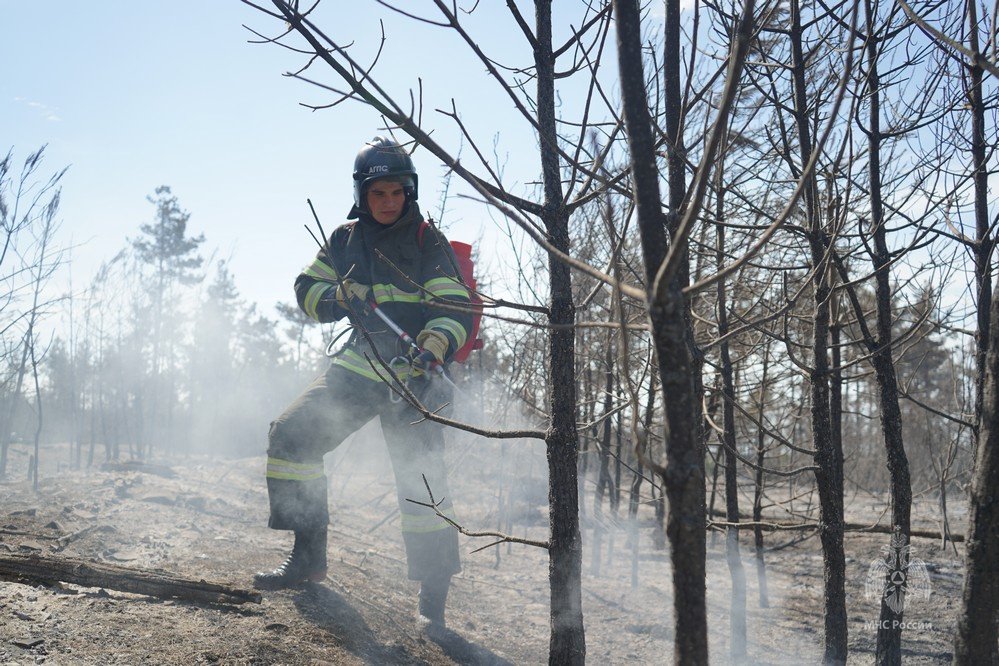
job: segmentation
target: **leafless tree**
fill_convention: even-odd
[[[39,173],[44,155],[44,146],[27,157],[18,177],[12,173],[12,150],[0,163],[0,228],[4,235],[0,256],[0,367],[0,408],[3,414],[3,425],[0,429],[0,477],[6,473],[9,447],[14,434],[15,416],[24,399],[23,391],[25,376],[29,370],[37,369],[36,361],[42,355],[37,340],[37,326],[54,302],[44,289],[61,262],[61,254],[52,247],[60,201],[60,182],[67,169],[62,169],[44,180]]]

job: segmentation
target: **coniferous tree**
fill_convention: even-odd
[[[200,270],[204,260],[197,251],[204,240],[204,235],[189,236],[187,230],[190,214],[181,208],[177,198],[168,186],[159,186],[148,200],[154,205],[156,210],[153,222],[140,226],[142,236],[131,241],[136,258],[144,274],[148,273],[148,279],[141,280],[146,292],[144,301],[149,307],[148,329],[142,333],[149,336],[147,343],[140,343],[143,355],[150,354],[145,365],[150,371],[150,381],[141,388],[140,402],[145,404],[139,417],[148,421],[161,438],[168,438],[173,424],[177,388],[174,374],[169,371],[174,367],[179,346],[176,344],[185,323],[177,306],[182,297],[181,289],[197,284],[204,278]],[[151,453],[155,440],[139,443],[140,454]]]

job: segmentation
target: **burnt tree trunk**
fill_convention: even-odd
[[[708,662],[705,579],[705,507],[704,466],[701,431],[699,366],[695,356],[687,302],[682,290],[689,277],[689,261],[685,256],[676,275],[657,293],[650,291],[649,317],[662,388],[667,426],[666,463],[662,476],[669,503],[667,534],[671,548],[674,594],[674,662],[678,664],[703,664]],[[617,25],[617,40],[624,122],[627,133],[639,233],[649,289],[653,289],[657,272],[667,253],[667,229],[676,230],[685,193],[682,141],[680,136],[681,106],[680,83],[680,1],[666,1],[664,80],[669,193],[668,215],[664,215],[660,197],[659,180],[643,71],[640,11],[636,0],[615,0],[613,4]]]
[[[599,461],[598,477],[593,498],[593,542],[591,550],[591,574],[600,575],[603,537],[606,531],[607,522],[603,511],[604,497],[613,493],[613,483],[610,471],[610,450],[612,431],[612,419],[606,416],[613,407],[614,370],[612,341],[615,334],[613,329],[609,329],[604,356],[605,370],[603,413],[605,417],[601,425],[601,433],[598,441]]]
[[[973,163],[974,211],[976,234],[975,243],[973,247],[977,303],[976,360],[976,387],[975,418],[972,422],[977,435],[977,430],[984,421],[983,406],[983,395],[987,366],[986,357],[991,345],[990,321],[993,302],[992,277],[992,255],[995,245],[995,240],[991,232],[988,204],[988,154],[986,141],[985,100],[983,96],[983,68],[973,60],[967,67],[969,80],[967,92],[968,107],[971,112],[971,150]],[[974,52],[979,53],[977,8],[972,1],[967,4],[969,19],[969,46]],[[976,436],[975,442],[983,441]]]
[[[551,335],[549,344],[551,393],[551,426],[545,437],[549,470],[550,535],[549,559],[551,632],[549,658],[551,664],[583,664],[585,660],[585,640],[581,596],[582,546],[579,525],[579,503],[577,479],[578,435],[576,424],[576,384],[574,376],[575,311],[569,266],[549,254]],[[537,111],[544,190],[542,218],[550,243],[561,252],[569,254],[568,211],[564,203],[557,143],[554,84],[555,77],[551,25],[551,0],[537,0],[536,5],[536,48],[534,53],[537,77]]]
[[[577,494],[582,500],[579,506],[580,519],[585,523],[587,519],[587,512],[585,502],[585,484],[591,456],[591,442],[595,441],[596,427],[590,427],[581,433],[579,439],[579,452],[577,456]],[[589,363],[585,363],[585,371],[582,374],[582,394],[586,404],[584,408],[586,413],[583,422],[590,423],[594,420],[594,402],[590,397],[592,393],[592,371]],[[585,339],[579,343],[585,345]]]
[[[734,406],[736,398],[733,367],[727,337],[728,331],[726,279],[717,282],[717,322],[718,336],[722,341],[720,345],[720,371],[724,398],[722,402],[726,511],[726,521],[731,524],[726,531],[726,559],[730,574],[732,586],[730,602],[730,629],[731,633],[730,654],[735,663],[745,660],[747,647],[746,608],[746,579],[740,552],[738,523],[739,519],[738,487]],[[723,269],[725,258],[724,196],[724,158],[719,161],[716,173],[716,263],[719,270]]]
[[[843,384],[841,335],[843,327],[841,322],[839,309],[840,301],[838,297],[834,295],[830,302],[830,349],[831,353],[830,392],[830,432],[834,449],[842,450],[843,441],[842,436],[843,414]]]
[[[765,485],[765,432],[763,427],[767,394],[767,382],[769,365],[770,343],[769,337],[764,343],[760,389],[757,418],[756,466],[754,484],[754,499],[752,519],[755,524],[754,531],[754,544],[759,596],[759,607],[764,608],[769,608],[769,602],[764,554],[764,541],[761,523],[762,517],[762,503]]]
[[[972,476],[969,503],[969,523],[966,542],[966,572],[955,642],[954,665],[975,666],[982,664],[999,664],[999,555],[999,339],[999,311],[993,311],[990,320],[987,362],[982,405],[982,417],[979,423],[975,462]]]
[[[824,571],[824,662],[842,665],[847,659],[848,643],[845,585],[845,557],[843,543],[843,453],[832,437],[831,426],[829,381],[829,306],[830,292],[826,256],[827,245],[818,208],[816,179],[809,173],[804,184],[804,201],[812,270],[813,305],[812,366],[809,373],[811,400],[811,423],[819,500]],[[792,58],[793,106],[802,166],[806,163],[813,149],[810,122],[812,115],[806,100],[806,63],[803,51],[803,32],[799,0],[791,0],[789,34]]]
[[[643,466],[641,461],[636,461],[636,469],[630,489],[629,506],[629,525],[631,544],[631,581],[632,589],[637,589],[639,584],[639,560],[640,536],[638,518],[638,512],[640,504],[640,493],[643,476]],[[655,409],[657,374],[657,367],[653,364],[650,371],[649,386],[643,418],[642,427],[646,433],[651,431]],[[655,501],[655,484],[650,481],[650,495]],[[656,502],[656,513],[657,517],[655,530],[658,531],[661,523],[658,519],[658,502]]]
[[[628,545],[630,549],[631,586],[633,590],[637,590],[639,583],[639,560],[640,534],[637,514],[640,501],[640,493],[643,471],[643,467],[640,462],[636,462],[636,466],[630,487],[628,510]]]
[[[880,416],[890,480],[892,527],[908,543],[910,527],[911,489],[908,461],[904,447],[896,371],[893,359],[891,290],[889,268],[892,257],[888,249],[881,186],[881,146],[883,138],[880,121],[880,97],[881,87],[878,66],[879,41],[875,33],[873,0],[866,0],[867,40],[866,44],[867,64],[866,91],[869,102],[869,126],[867,131],[869,155],[868,166],[873,244],[870,249],[875,275],[875,293],[877,317],[877,336],[869,342],[878,390]],[[886,596],[882,595],[877,637],[876,662],[880,666],[901,665],[901,638],[904,607],[896,613],[889,605]]]
[[[655,525],[652,536],[653,545],[656,550],[666,550],[666,501],[664,488],[660,485],[653,485],[651,489],[654,502],[655,518]]]
[[[715,509],[719,474],[722,466],[721,462],[722,446],[718,447],[717,454],[712,456],[710,446],[706,446],[706,451],[712,463],[712,475],[710,495],[708,496],[706,508],[707,515],[714,515]],[[717,531],[712,530],[710,545],[713,549],[716,545]]]
[[[957,553],[949,521],[947,499],[948,489],[951,478],[950,472],[956,455],[959,440],[956,436],[951,441],[945,454],[938,457],[937,471],[939,492],[938,504],[940,509],[941,550],[945,552],[949,540],[956,557]]]
[[[62,582],[88,587],[98,587],[162,598],[174,598],[207,603],[226,603],[230,604],[261,603],[262,596],[259,592],[232,587],[222,584],[184,578],[156,571],[136,569],[78,559],[37,555],[0,554],[0,578],[13,581],[26,580],[51,584]]]
[[[616,520],[620,509],[622,477],[623,471],[623,448],[622,417],[620,411],[615,418],[616,426],[614,431],[615,443],[615,457],[613,483],[611,488],[610,505],[613,518]]]

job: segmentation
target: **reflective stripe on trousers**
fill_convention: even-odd
[[[298,481],[307,481],[322,478],[324,475],[324,468],[322,463],[318,464],[298,463],[293,461],[285,460],[279,458],[269,457],[267,463],[266,478]]]
[[[400,520],[400,528],[403,533],[426,533],[455,528],[446,521],[435,513],[424,513],[417,514],[401,511]],[[439,507],[442,514],[452,520],[456,520],[456,515],[453,506]]]

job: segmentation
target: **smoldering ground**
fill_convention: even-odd
[[[653,495],[646,480],[641,492],[637,521],[629,523],[625,499],[615,514],[606,499],[600,512],[593,509],[597,465],[592,463],[580,482],[583,555],[583,604],[589,659],[598,663],[662,663],[671,654],[673,635],[671,570],[668,551],[661,546]],[[451,489],[460,524],[470,530],[490,530],[528,539],[545,540],[548,530],[547,466],[543,441],[535,440],[492,440],[450,429],[446,435]],[[765,537],[766,582],[770,606],[762,608],[751,531],[741,531],[740,548],[747,585],[746,622],[748,663],[796,664],[818,662],[822,654],[822,562],[818,540],[813,537],[785,548],[801,535],[769,532]],[[461,539],[464,572],[455,579],[456,594],[449,615],[481,635],[484,619],[498,614],[505,627],[493,635],[513,632],[533,661],[545,661],[549,628],[548,558],[544,550],[506,543],[473,552],[496,539]],[[334,525],[347,514],[377,510],[367,530],[400,547],[387,457],[374,423],[327,458]],[[953,623],[950,610],[958,599],[960,560],[952,553],[937,565],[940,581],[933,604],[912,601],[907,612],[919,629],[908,632],[906,658],[916,663],[945,662]],[[455,418],[488,428],[543,428],[541,417],[505,393],[503,387],[467,372],[456,400]],[[847,540],[851,647],[861,660],[873,653],[875,634],[864,623],[878,615],[878,602],[864,597],[866,571],[888,536],[852,534]],[[708,535],[708,595],[711,656],[714,663],[734,663],[730,655],[731,576],[726,562],[724,533]],[[859,518],[884,503],[883,497],[854,498],[848,504]],[[929,497],[918,505],[922,520],[931,525],[936,507]],[[920,541],[913,547],[935,551],[933,543]],[[379,559],[378,551],[366,551],[362,558]]]
[[[549,632],[549,563],[545,550],[507,543],[474,552],[492,540],[460,538],[463,572],[455,577],[447,618],[466,651],[452,654],[436,644],[420,642],[413,620],[417,584],[407,581],[393,475],[377,421],[372,421],[326,457],[331,512],[330,575],[321,588],[268,594],[260,607],[227,610],[70,586],[64,590],[0,583],[0,658],[17,662],[45,657],[59,663],[132,663],[146,659],[177,663],[250,661],[304,663],[311,659],[385,663],[546,662]],[[3,550],[64,555],[247,585],[251,573],[283,559],[291,542],[287,534],[268,530],[264,469],[267,424],[277,413],[261,409],[245,417],[259,422],[250,456],[160,450],[152,461],[169,469],[173,475],[120,467],[72,469],[72,449],[64,443],[43,443],[39,494],[24,480],[29,454],[28,444],[15,444],[11,477],[0,486]],[[673,651],[671,573],[668,553],[657,545],[654,502],[645,483],[635,525],[629,525],[624,501],[616,516],[606,504],[600,517],[593,511],[594,464],[582,481],[583,606],[590,663],[663,663]],[[544,541],[548,531],[547,465],[541,440],[494,440],[450,430],[446,434],[451,493],[462,526]],[[748,531],[740,539],[747,580],[748,655],[751,663],[816,663],[822,655],[822,558],[815,538],[780,549],[795,536],[779,533],[766,535],[769,608],[760,608]],[[932,565],[933,593],[929,603],[913,602],[907,612],[906,651],[906,663],[946,662],[961,578],[960,558],[924,540],[913,544]],[[877,603],[863,597],[864,577],[886,536],[855,534],[847,536],[847,577],[852,653],[861,664],[872,655],[875,633],[864,625],[877,617]],[[537,428],[541,418],[488,380],[463,377],[454,417],[489,428]],[[729,664],[730,578],[725,560],[723,535],[708,538],[708,591],[711,661]],[[884,498],[855,498],[848,504],[858,517],[869,515]],[[935,508],[928,497],[918,503],[917,520],[931,527]],[[58,550],[56,538],[90,527],[99,528]],[[594,547],[601,543],[599,572],[594,570]]]

